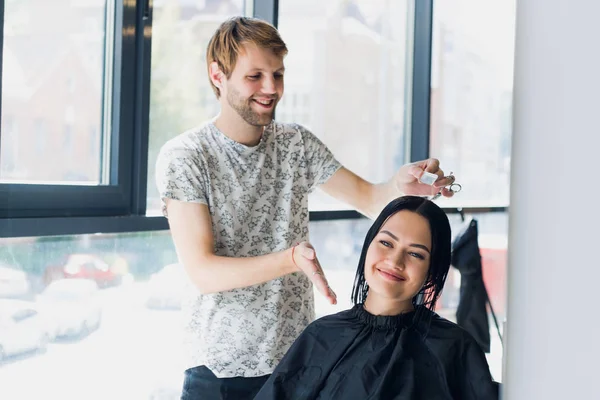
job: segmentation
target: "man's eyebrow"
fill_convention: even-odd
[[[426,251],[431,254],[430,250],[427,247],[427,246],[420,244],[414,243],[409,245],[409,246],[419,248]],[[390,232],[386,230],[381,230],[380,233],[383,233],[388,235],[397,241],[399,240],[397,236]]]
[[[251,68],[250,71],[253,72],[257,71],[264,72],[268,72],[268,71],[262,68],[256,67],[255,68]],[[283,65],[282,67],[274,71],[275,72],[283,72],[285,71],[285,67]]]

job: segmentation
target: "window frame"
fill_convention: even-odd
[[[114,21],[114,33],[107,33],[107,37],[112,38],[114,42],[107,44],[113,49],[112,70],[103,76],[113,80],[108,83],[112,96],[109,100],[111,122],[110,137],[110,149],[111,155],[107,173],[108,185],[75,185],[11,183],[0,183],[0,217],[4,221],[10,218],[15,223],[22,218],[50,218],[114,216],[131,214],[137,204],[137,181],[136,176],[137,166],[143,157],[140,153],[143,149],[139,144],[142,118],[138,115],[146,101],[139,97],[137,70],[140,48],[138,36],[139,16],[135,2],[130,0],[108,0],[105,14],[113,13],[113,18],[106,18],[107,21]],[[102,118],[106,116],[105,93],[102,102]],[[4,2],[2,2],[1,21],[4,26]],[[2,52],[4,35],[2,31],[0,38]]]

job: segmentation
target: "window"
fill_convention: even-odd
[[[102,162],[100,151],[91,157],[77,147],[87,148],[89,130],[78,127],[93,125],[101,129],[104,96],[103,81],[105,73],[103,61],[106,33],[103,29],[107,3],[101,0],[92,2],[77,2],[72,5],[68,2],[18,1],[7,1],[5,5],[3,47],[2,116],[10,115],[14,123],[20,127],[19,134],[28,141],[42,134],[52,139],[45,142],[43,154],[31,150],[30,146],[13,147],[15,142],[3,137],[0,144],[1,158],[12,155],[16,161],[12,169],[2,164],[0,171],[0,181],[15,183],[38,183],[42,182],[65,183],[70,180],[69,176],[79,175],[82,180],[94,183],[97,176],[81,176],[80,170],[98,170]],[[96,28],[91,32],[84,22],[92,19],[97,21]],[[60,162],[81,153],[86,154],[72,163]],[[36,121],[53,121],[42,129]],[[77,141],[65,136],[77,132]],[[89,63],[90,55],[94,55],[98,61]],[[74,146],[61,146],[67,142],[72,142]],[[75,81],[82,82],[80,86],[73,85]],[[64,114],[64,121],[56,117]],[[73,107],[73,101],[77,102],[77,108]]]
[[[184,292],[192,289],[180,265],[168,230],[142,233],[41,237],[0,239],[0,313],[17,300],[22,309],[38,310],[39,314],[27,319],[28,344],[20,350],[16,349],[0,361],[0,398],[84,398],[90,387],[95,387],[101,398],[158,398],[160,393],[167,398],[176,398],[181,389],[183,369],[180,365],[180,301]],[[319,293],[314,293],[317,317],[346,309],[351,306],[350,296],[357,264],[365,235],[371,223],[365,219],[310,222],[311,237],[331,285],[338,295],[338,303],[335,307],[327,303]],[[490,214],[479,217],[485,279],[492,279],[504,273],[505,250],[498,250],[499,243],[506,234],[506,215]],[[437,312],[452,320],[459,283],[451,273]],[[495,280],[488,288],[497,313],[502,319],[505,293],[502,280]],[[488,357],[495,378],[500,380],[501,364],[501,348],[492,330],[492,352]],[[69,376],[70,385],[22,385],[23,371],[27,371],[27,378],[42,382],[57,382]],[[452,217],[453,230],[461,225],[459,217]],[[83,312],[71,315],[75,302]],[[148,349],[152,349],[153,359],[161,362],[148,362]],[[97,385],[97,376],[101,376],[106,385]],[[130,372],[138,370],[138,379]]]
[[[446,172],[454,172],[463,190],[451,199],[441,199],[437,201],[441,207],[504,207],[509,205],[510,156],[513,61],[514,57],[515,1],[494,0],[483,3],[475,0],[459,0],[451,2],[434,1],[432,36],[430,111],[430,155],[442,160]],[[478,215],[479,235],[478,239],[482,258],[484,281],[501,328],[505,317],[506,295],[506,264],[508,229],[507,212]],[[451,270],[442,299],[444,317],[454,320],[459,297],[460,275],[456,270]],[[488,359],[493,378],[502,381],[502,348],[494,322],[490,315],[491,352]],[[460,231],[462,224],[457,215],[451,215],[453,233]]]
[[[177,258],[168,232],[160,231],[135,234],[38,237],[0,239],[0,350],[0,399],[29,399],[42,398],[75,399],[89,398],[90,388],[95,388],[93,397],[109,399],[179,398],[184,370],[178,365],[180,298],[185,283],[183,270],[177,267]],[[40,384],[24,385],[24,381],[32,379]]]
[[[461,0],[450,2],[434,2],[432,46],[431,107],[430,154],[444,161],[445,168],[454,172],[463,187],[462,193],[439,204],[446,206],[508,206],[509,193],[512,91],[514,40],[515,1],[498,0],[483,2],[475,0]]]
[[[245,14],[245,0],[221,0],[201,2],[192,2],[181,0],[155,2],[153,13],[150,102],[150,130],[148,159],[147,210],[148,214],[160,214],[160,201],[155,182],[155,166],[156,158],[161,147],[167,140],[194,127],[215,116],[219,110],[219,104],[211,88],[206,70],[206,49],[210,38],[216,29],[227,17]]]
[[[216,115],[220,108],[207,79],[205,54],[207,42],[217,26],[228,16],[247,14],[251,6],[276,20],[290,51],[286,59],[286,93],[277,110],[277,120],[302,123],[324,141],[344,165],[365,178],[380,183],[408,161],[410,124],[412,87],[413,21],[419,18],[415,1],[377,0],[320,1],[312,0],[153,0],[150,18],[140,26],[140,8],[125,0],[91,0],[85,1],[5,0],[3,17],[2,92],[0,151],[0,320],[3,336],[22,340],[15,348],[0,341],[0,398],[86,398],[92,386],[99,398],[179,398],[183,375],[179,355],[180,302],[184,291],[192,290],[178,262],[169,232],[156,228],[144,214],[160,213],[160,200],[155,186],[154,165],[159,148],[169,139]],[[508,202],[508,165],[510,145],[510,101],[514,4],[495,1],[490,12],[474,1],[461,0],[450,5],[435,1],[431,95],[431,153],[459,176],[465,192],[440,205],[502,205]],[[311,236],[331,284],[338,294],[338,304],[332,307],[317,293],[315,297],[317,317],[351,307],[350,294],[361,247],[370,222],[366,218],[310,222]],[[479,215],[485,279],[499,319],[505,315],[506,214]],[[459,276],[451,271],[438,311],[451,320],[458,302]],[[489,358],[494,378],[501,380],[501,350],[492,324],[492,353]],[[339,209],[346,207],[317,192],[309,200],[312,211]],[[125,231],[120,220],[135,219],[135,229],[149,232],[86,234],[90,232]],[[149,117],[148,160],[135,164],[146,138],[145,117]],[[11,229],[20,218],[30,225],[28,237]],[[16,312],[31,312],[29,318],[15,320],[2,314],[10,307]],[[85,312],[73,318],[62,318],[75,303]],[[463,223],[452,215],[453,230]],[[37,381],[40,385],[23,385],[23,379]],[[142,200],[137,198],[135,185],[141,186]],[[148,362],[148,349],[159,363]],[[71,236],[54,236],[57,228]],[[134,176],[147,178],[146,188]],[[152,52],[142,44],[152,39]],[[56,385],[67,377],[69,385]]]
[[[96,126],[90,126],[89,129],[89,134],[91,139],[89,142],[89,155],[93,155],[96,154],[99,148],[100,142],[99,144],[99,139],[98,130]]]
[[[49,218],[115,216],[130,215],[138,203],[133,182],[139,174],[134,173],[137,167],[133,144],[138,134],[136,130],[138,115],[136,109],[141,101],[137,96],[136,41],[132,39],[145,27],[136,25],[136,10],[120,0],[98,0],[79,2],[50,2],[38,0],[18,1],[4,1],[2,63],[2,128],[0,138],[0,236],[39,233],[28,226],[27,218],[41,218],[30,225],[53,234],[62,225]],[[43,132],[46,139],[42,153],[35,150],[36,135],[41,133],[36,121],[44,121]],[[92,141],[102,143],[92,155],[89,151]],[[48,230],[39,227],[44,225],[52,228]],[[99,132],[94,138],[92,132]],[[88,227],[86,231],[97,229]]]
[[[64,150],[65,156],[66,156],[70,158],[72,156],[73,148],[74,148],[73,141],[73,125],[69,123],[65,123],[64,127],[63,140],[63,144],[65,151]]]
[[[506,314],[506,287],[507,265],[508,221],[508,214],[506,212],[490,213],[467,215],[463,222],[458,214],[449,215],[453,235],[460,233],[472,217],[478,222],[478,241],[481,256],[483,277],[493,310],[498,321],[501,335]],[[441,297],[437,311],[443,317],[456,322],[456,313],[460,296],[461,273],[452,265]],[[486,354],[493,378],[498,382],[502,382],[502,371],[503,347],[489,307],[488,314],[491,348],[490,353]]]
[[[14,118],[10,115],[3,115],[1,130],[2,136],[0,136],[0,146],[3,142],[7,150],[0,154],[0,170],[10,171],[11,173],[15,173],[16,165],[16,159],[19,152],[19,144],[18,127]],[[0,175],[0,183],[2,182],[2,178]]]
[[[40,155],[45,151],[47,139],[46,124],[44,120],[39,118],[34,121],[34,144],[37,154]]]
[[[280,0],[279,5],[279,30],[290,51],[286,59],[286,84],[285,93],[277,109],[277,119],[303,124],[327,144],[339,161],[352,171],[373,182],[381,182],[389,178],[406,160],[405,106],[410,96],[406,82],[412,79],[410,68],[406,67],[406,54],[411,48],[410,35],[412,12],[408,1],[387,1],[355,0],[340,2],[327,2],[312,0]],[[342,209],[347,207],[317,191],[310,201],[310,210]],[[294,99],[310,99],[306,103]]]
[[[68,76],[67,79],[66,83],[67,85],[67,91],[72,94],[75,93],[75,87],[76,89],[75,80],[72,76]],[[91,31],[93,31],[97,28],[95,28]]]

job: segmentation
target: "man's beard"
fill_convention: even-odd
[[[247,100],[242,98],[237,90],[229,90],[227,94],[227,100],[230,106],[249,124],[253,126],[266,126],[272,121],[275,109],[275,104],[270,112],[266,113],[259,113],[252,109],[251,104],[253,100],[249,99]],[[276,102],[277,98],[272,100]]]

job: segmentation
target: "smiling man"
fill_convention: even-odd
[[[250,18],[238,17],[226,21],[218,28],[208,45],[207,66],[210,82],[221,106],[220,113],[213,119],[170,140],[161,148],[156,167],[157,184],[179,258],[195,290],[193,297],[184,303],[186,371],[182,399],[251,399],[268,377],[289,347],[314,317],[313,285],[334,304],[336,299],[326,280],[313,247],[308,241],[308,194],[317,187],[368,216],[375,217],[389,200],[402,194],[431,195],[441,192],[445,197],[453,194],[443,187],[452,182],[452,178],[445,178],[437,160],[431,159],[403,166],[387,183],[371,184],[340,165],[329,150],[316,136],[300,125],[280,123],[273,120],[275,109],[284,92],[284,59],[287,49],[277,30],[266,22]],[[420,184],[419,179],[425,170],[439,176],[434,185]]]

